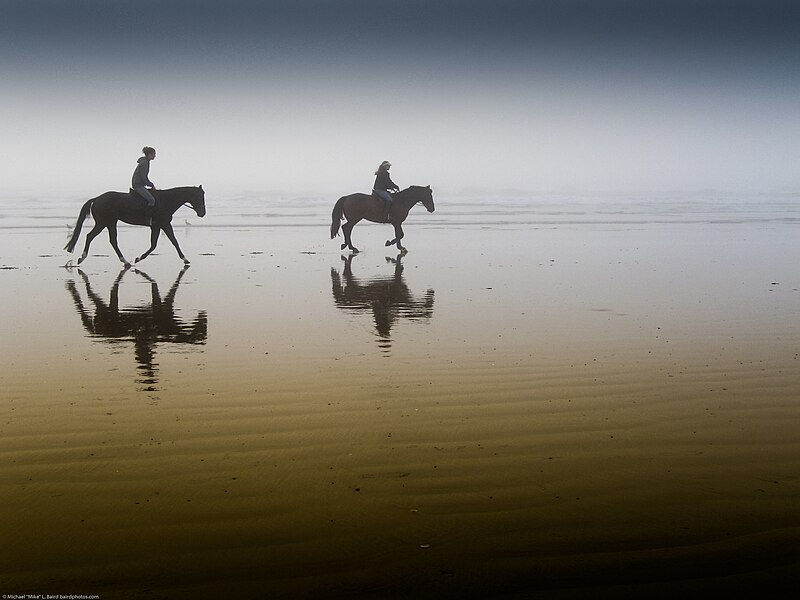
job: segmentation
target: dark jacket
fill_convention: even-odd
[[[150,160],[146,157],[139,157],[137,166],[133,174],[131,187],[135,189],[141,187],[155,187],[153,183],[149,179]]]
[[[387,170],[380,169],[377,173],[373,189],[378,190],[384,190],[386,191],[398,189],[398,187],[391,179]]]

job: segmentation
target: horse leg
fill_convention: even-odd
[[[117,233],[116,222],[112,222],[114,223],[109,224],[107,228],[108,228],[109,240],[118,257],[125,266],[129,268],[130,263],[125,259],[118,245],[117,237]]]
[[[357,248],[352,245],[351,233],[354,226],[360,219],[357,220],[349,221],[345,222],[342,226],[342,231],[344,235],[345,242],[341,247],[342,251],[347,247],[353,252],[359,252]]]
[[[92,230],[88,233],[86,237],[85,246],[82,254],[76,263],[79,265],[85,260],[88,255],[89,248],[91,243],[96,236],[105,228],[105,225],[96,222]]]
[[[343,250],[349,246],[351,246],[351,233],[353,225],[348,221],[342,225],[341,229],[344,236],[344,243],[340,246],[341,250]]]
[[[186,266],[191,263],[183,254],[175,235],[171,224],[167,223],[169,224],[164,225],[163,229],[168,238],[176,249],[179,256],[183,261]]]
[[[385,246],[390,246],[396,244],[398,250],[404,251],[405,249],[401,244],[401,240],[404,236],[404,232],[400,223],[395,223],[394,226],[396,238],[395,239],[386,241]]]
[[[142,260],[148,256],[155,250],[159,236],[161,231],[159,227],[155,225],[151,227],[151,244],[148,250],[142,254],[142,255],[135,259],[135,263],[138,263]]]

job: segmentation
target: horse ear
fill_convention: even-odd
[[[203,190],[202,185],[200,185],[199,188],[202,192]]]
[[[429,185],[426,187],[430,190],[431,190],[431,186]]]

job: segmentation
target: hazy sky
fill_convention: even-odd
[[[369,189],[378,162],[392,160],[394,181],[451,190],[483,188],[619,190],[800,188],[800,1],[613,0],[285,0],[1,0],[0,11],[0,113],[2,140],[0,179],[3,190],[61,189],[91,194],[126,188],[143,144],[159,150],[150,175],[159,187],[200,184],[218,190],[272,189],[340,194]]]

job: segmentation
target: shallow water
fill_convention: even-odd
[[[742,590],[765,593],[796,583],[800,556],[800,405],[800,334],[799,215],[791,197],[517,198],[439,198],[434,215],[417,208],[406,223],[407,256],[384,247],[387,226],[359,224],[352,234],[361,254],[343,254],[329,236],[329,200],[248,195],[216,199],[207,192],[208,216],[201,221],[186,209],[176,215],[178,238],[192,265],[185,270],[167,241],[137,269],[123,270],[103,235],[79,270],[60,249],[81,204],[31,196],[21,208],[14,198],[1,202],[2,360],[0,591],[4,593],[92,593],[107,597],[493,597],[631,596]],[[144,231],[124,227],[119,242],[130,259],[147,245]]]

